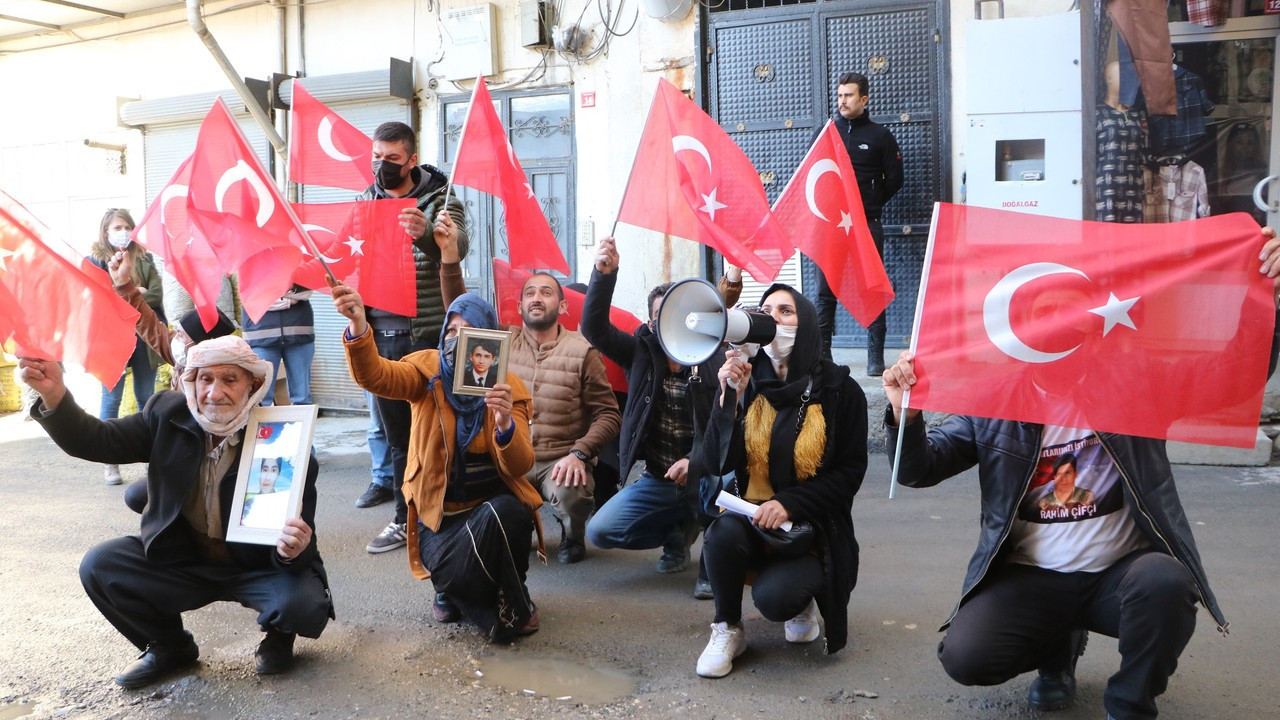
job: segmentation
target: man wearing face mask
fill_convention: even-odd
[[[586,295],[580,331],[593,346],[627,371],[628,391],[619,438],[619,474],[624,483],[637,459],[645,463],[637,481],[628,484],[601,507],[587,524],[587,536],[596,547],[632,549],[664,548],[655,570],[662,573],[683,571],[689,564],[690,548],[700,528],[701,514],[697,508],[698,480],[705,473],[697,452],[716,388],[714,379],[724,357],[715,357],[690,369],[670,360],[663,351],[654,330],[657,315],[669,282],[656,287],[648,294],[649,322],[630,334],[615,328],[608,319],[616,282],[619,257],[613,238],[604,238],[597,247],[595,266]],[[710,598],[710,588],[701,572],[694,591],[695,597]]]
[[[446,197],[447,177],[440,170],[428,164],[418,165],[415,133],[407,124],[387,121],[375,130],[373,142],[373,170],[376,181],[357,199],[415,198],[418,206],[403,211],[399,221],[411,240],[416,269],[417,313],[412,318],[369,307],[366,315],[380,356],[394,362],[413,352],[433,347],[444,323],[445,309],[441,294],[440,271],[442,263],[457,269],[469,246],[463,204],[455,197]],[[380,485],[384,478],[377,476],[356,504],[365,507],[384,501],[388,491],[394,496],[395,508],[392,520],[365,548],[370,553],[382,553],[404,547],[407,512],[402,490],[409,446],[410,404],[367,394],[389,446],[392,465],[391,488]]]

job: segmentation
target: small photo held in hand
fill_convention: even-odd
[[[458,394],[483,396],[497,384],[506,382],[511,333],[506,331],[464,327],[459,330],[457,355],[455,359],[453,393]]]
[[[318,414],[316,405],[255,407],[250,413],[242,448],[236,486],[226,536],[227,541],[269,545],[275,545],[286,522],[300,515],[316,419]]]

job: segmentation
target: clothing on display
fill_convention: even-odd
[[[1097,157],[1095,205],[1095,219],[1099,221],[1137,223],[1143,222],[1145,196],[1142,162],[1145,145],[1145,134],[1138,111],[1122,111],[1105,104],[1099,104],[1097,111],[1096,139]]]

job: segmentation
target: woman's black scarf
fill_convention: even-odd
[[[793,296],[798,320],[796,340],[787,363],[787,379],[779,379],[769,358],[762,350],[753,361],[751,384],[744,400],[747,409],[758,395],[764,397],[777,412],[770,439],[769,456],[769,479],[775,493],[796,485],[794,449],[803,423],[805,408],[814,403],[821,403],[829,384],[833,384],[849,373],[847,368],[836,365],[823,357],[821,333],[815,307],[809,300],[789,285],[775,282],[761,295],[761,305],[774,291],[785,290]],[[827,418],[829,425],[835,418]]]

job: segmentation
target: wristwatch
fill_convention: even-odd
[[[576,457],[584,463],[589,461],[589,456],[581,450],[575,448],[569,452]]]

